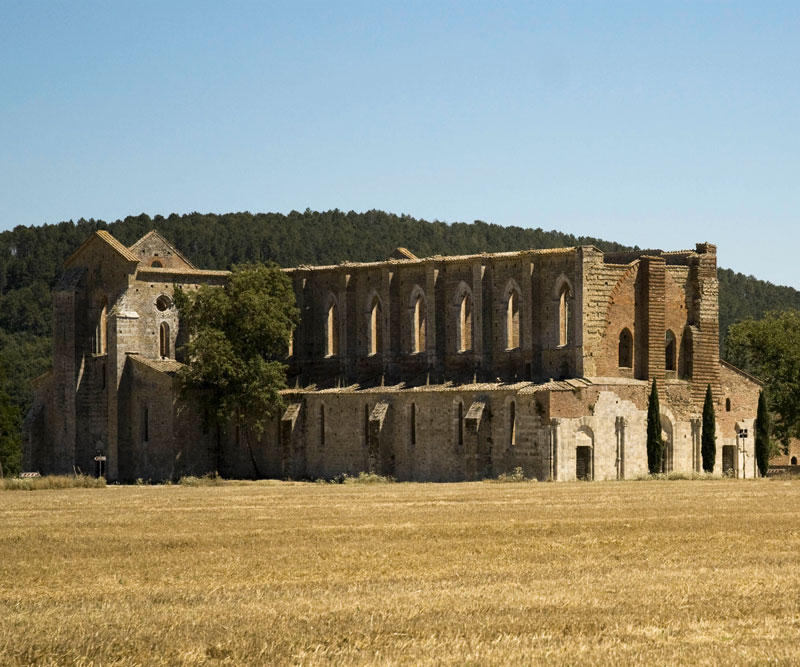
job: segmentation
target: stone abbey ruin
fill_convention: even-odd
[[[701,408],[708,384],[714,393],[717,422],[717,472],[756,476],[753,424],[760,384],[719,358],[716,247],[705,242],[688,251],[605,253],[591,246],[459,256],[418,258],[401,247],[387,261],[288,268],[302,320],[290,345],[285,409],[249,452],[241,443],[237,427],[209,433],[196,409],[178,400],[175,377],[185,336],[173,300],[173,288],[225,284],[227,272],[198,270],[154,230],[128,248],[102,230],[88,239],[67,261],[54,295],[53,369],[37,381],[35,401],[26,421],[25,468],[45,473],[104,472],[110,480],[162,480],[217,471],[225,477],[324,477],[370,471],[404,480],[453,481],[493,477],[519,467],[538,480],[621,479],[647,473],[646,428],[647,399],[652,379],[658,381],[665,452],[664,471],[700,471]]]

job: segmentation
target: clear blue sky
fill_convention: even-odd
[[[719,244],[720,265],[800,288],[796,251],[800,237],[800,2],[582,2],[572,3],[420,2],[61,2],[0,0],[0,229],[89,217],[111,220],[137,213],[272,211],[337,208],[360,211],[375,208],[443,221],[485,221],[587,234],[640,246],[681,249],[705,239]]]

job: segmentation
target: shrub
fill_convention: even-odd
[[[490,481],[495,482],[504,483],[527,482],[537,482],[536,478],[525,477],[523,467],[517,466],[509,473],[502,473]]]
[[[350,484],[377,484],[394,483],[396,479],[390,476],[382,476],[375,473],[370,473],[361,471],[357,476],[349,476],[345,475],[341,483]]]
[[[201,486],[216,486],[225,484],[225,480],[216,473],[209,473],[199,477],[190,475],[181,477],[178,482],[181,486],[190,486],[194,487]]]

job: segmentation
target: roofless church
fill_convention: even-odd
[[[646,412],[651,379],[659,384],[665,471],[700,471],[701,408],[708,384],[716,397],[717,470],[748,477],[756,475],[753,436],[759,383],[719,358],[718,289],[715,246],[702,242],[693,251],[605,253],[591,246],[460,256],[418,258],[401,247],[387,261],[288,268],[302,320],[290,345],[285,409],[248,452],[235,428],[209,432],[194,407],[179,402],[175,378],[185,337],[173,298],[173,289],[225,284],[228,272],[199,270],[154,230],[127,248],[103,230],[90,237],[65,263],[63,276],[54,292],[53,369],[37,381],[34,404],[26,421],[25,468],[47,473],[95,472],[101,459],[110,480],[162,480],[217,471],[225,477],[326,477],[369,470],[401,480],[452,481],[492,477],[519,467],[538,480],[621,479],[647,473]]]

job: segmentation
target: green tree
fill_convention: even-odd
[[[190,337],[183,349],[186,365],[177,373],[183,396],[197,403],[208,422],[216,427],[218,434],[231,423],[242,432],[257,475],[261,475],[252,447],[251,436],[259,437],[270,419],[277,414],[282,404],[279,392],[286,387],[286,367],[280,360],[286,356],[290,337],[299,320],[292,286],[289,279],[275,264],[236,266],[225,287],[203,286],[195,294],[176,289],[175,302]]]
[[[759,472],[762,477],[766,476],[769,465],[769,461],[773,453],[770,438],[770,419],[765,392],[761,391],[759,396],[755,426],[755,452],[756,460]]]
[[[785,452],[791,439],[800,437],[800,401],[796,400],[800,392],[800,310],[788,310],[780,312],[770,312],[761,320],[748,319],[730,327],[727,346],[730,362],[753,374],[765,383],[772,413],[771,435],[782,444]]]
[[[703,469],[705,472],[712,473],[714,469],[716,454],[715,415],[711,386],[708,384],[703,407],[702,420],[701,450]]]
[[[661,473],[664,450],[664,444],[661,432],[660,410],[657,386],[654,378],[648,401],[647,426],[647,449],[648,469],[651,474]]]
[[[0,366],[0,477],[19,474],[21,467],[21,422],[19,408],[12,401],[5,388],[5,378],[2,366]]]

